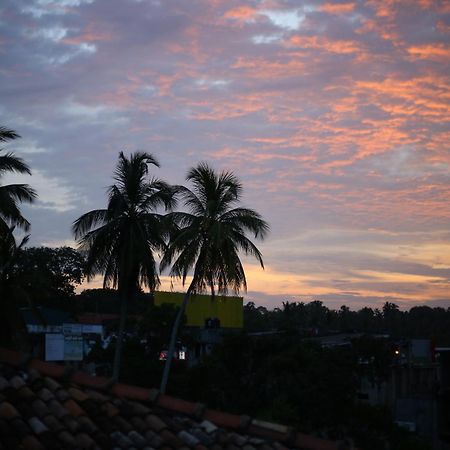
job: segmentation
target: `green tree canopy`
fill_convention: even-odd
[[[19,250],[13,266],[11,269],[11,278],[13,276],[30,295],[36,303],[44,303],[49,300],[60,301],[71,298],[75,295],[75,289],[77,285],[81,284],[84,278],[84,269],[85,259],[81,253],[74,249],[69,247],[50,248],[48,247],[32,247]]]

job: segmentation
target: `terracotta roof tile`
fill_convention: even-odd
[[[181,430],[177,435],[180,440],[181,440],[186,444],[191,447],[195,447],[198,444],[200,444],[200,440],[195,436],[187,431],[183,430]]]
[[[37,394],[40,399],[47,403],[48,402],[52,399],[54,398],[54,394],[48,389],[45,387],[43,387]]]
[[[79,389],[72,387],[68,389],[67,390],[68,394],[75,400],[78,402],[82,402],[89,399],[89,396],[84,392]]]
[[[56,433],[60,431],[64,430],[65,427],[64,427],[63,423],[54,416],[50,414],[41,420],[45,423],[45,424],[51,431]]]
[[[19,389],[27,384],[25,382],[21,377],[17,376],[12,377],[9,382],[10,386],[14,387],[15,389]]]
[[[68,430],[72,433],[74,433],[78,431],[80,427],[79,422],[73,417],[69,415],[66,415],[62,420],[62,422]]]
[[[116,416],[112,419],[112,423],[116,425],[116,429],[118,429],[126,433],[130,432],[133,428],[132,426],[127,420],[120,416]]]
[[[93,447],[94,447],[95,443],[91,437],[88,434],[84,433],[78,433],[75,437],[76,445],[81,448],[85,449],[89,449]]]
[[[57,418],[60,419],[69,414],[69,411],[65,408],[63,407],[59,401],[52,399],[48,404],[49,411]]]
[[[86,413],[78,404],[78,403],[71,398],[68,398],[63,404],[64,406],[69,412],[72,416],[77,417],[82,415],[86,415]]]
[[[163,441],[161,437],[157,434],[151,430],[147,430],[145,433],[145,436],[150,445],[155,448],[159,448],[163,446]]]
[[[44,417],[50,413],[49,409],[46,404],[45,402],[38,398],[34,399],[31,404],[33,409],[38,417]]]
[[[44,450],[44,448],[42,445],[35,436],[28,435],[23,439],[21,443],[22,447],[26,450]]]
[[[33,399],[37,396],[36,395],[28,386],[24,386],[18,390],[18,395],[19,397],[28,401],[35,400]]]
[[[55,392],[55,397],[62,403],[70,399],[70,396],[67,391],[63,389],[60,389]]]
[[[149,427],[153,430],[157,432],[159,432],[166,428],[167,428],[167,426],[165,422],[164,422],[158,417],[152,414],[149,414],[145,419]]]
[[[136,416],[130,419],[130,423],[134,428],[135,429],[141,433],[144,433],[147,429],[148,428],[145,421],[140,417]]]
[[[81,429],[89,434],[92,434],[99,430],[98,429],[98,428],[95,424],[89,417],[84,416],[80,417],[79,417],[78,421],[81,427]]]
[[[76,443],[74,436],[69,432],[65,430],[64,430],[55,435],[57,436],[57,437],[66,448],[75,447]]]
[[[134,445],[135,445],[139,448],[142,448],[146,446],[147,445],[147,441],[141,434],[136,431],[133,430],[128,433],[128,437],[130,438]]]
[[[19,414],[15,407],[8,402],[6,401],[5,401],[0,404],[0,417],[6,419],[12,419],[19,416]]]
[[[43,433],[48,430],[47,426],[39,419],[37,417],[33,417],[28,420],[28,423],[30,427],[36,435],[39,435]]]
[[[62,388],[61,384],[54,380],[54,379],[47,377],[45,377],[44,380],[45,387],[51,391],[54,392]]]
[[[282,450],[286,449],[317,450],[335,450],[339,447],[334,443],[302,434],[283,426],[208,409],[202,404],[189,402],[159,393],[156,389],[148,389],[122,384],[111,384],[107,379],[69,370],[60,365],[46,363],[0,348],[0,449],[20,448],[33,450],[50,449],[82,449],[205,450]]]
[[[20,418],[14,418],[10,423],[15,432],[16,435],[23,436],[27,436],[28,434],[32,434],[32,431],[28,425]]]

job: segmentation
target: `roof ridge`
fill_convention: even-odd
[[[146,388],[112,381],[108,378],[100,376],[93,376],[81,371],[68,370],[67,366],[43,361],[36,358],[32,358],[30,354],[0,347],[0,362],[23,369],[35,369],[42,375],[71,382],[83,387],[106,391],[116,396],[139,401],[147,402],[171,411],[187,415],[199,419],[207,420],[217,426],[252,434],[268,439],[282,442],[291,447],[295,447],[307,450],[343,450],[346,448],[334,442],[302,433],[284,425],[264,421],[246,416],[237,415],[217,410],[207,408],[202,404],[189,401],[161,393],[157,389]]]

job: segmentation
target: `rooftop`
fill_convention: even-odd
[[[15,351],[0,348],[0,449],[22,448],[27,449],[159,449],[163,450],[184,449],[271,450],[297,449],[310,450],[345,450],[345,446],[298,432],[285,426],[209,409],[202,404],[189,402],[166,395],[162,395],[156,390],[112,382],[105,377],[94,377],[61,365],[41,361]]]

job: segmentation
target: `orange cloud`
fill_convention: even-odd
[[[246,6],[240,6],[227,11],[224,16],[226,18],[233,19],[241,21],[247,21],[253,19],[257,13],[257,9]]]
[[[409,54],[416,58],[423,59],[434,60],[449,61],[450,57],[450,46],[444,44],[437,43],[433,44],[418,46],[409,47],[408,50]]]
[[[288,41],[290,45],[305,48],[320,49],[331,53],[346,54],[355,53],[361,51],[361,45],[355,41],[349,40],[329,40],[324,37],[320,36],[293,36]]]
[[[79,45],[83,43],[90,43],[111,41],[113,39],[113,35],[111,33],[97,30],[96,24],[89,24],[81,34],[77,36],[64,38],[63,41],[64,43],[72,45]]]
[[[326,3],[322,5],[321,4],[320,10],[331,14],[340,14],[352,12],[356,6],[355,3]]]

